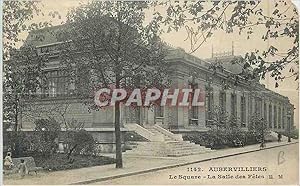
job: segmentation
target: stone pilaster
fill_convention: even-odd
[[[165,107],[164,124],[164,125],[168,127],[166,128],[170,128],[174,129],[178,128],[178,109],[174,106],[172,107]]]
[[[277,128],[282,129],[282,117],[281,119],[282,115],[281,104],[278,104],[278,116],[277,114],[278,118],[277,120],[278,126],[279,127]]]
[[[265,109],[264,112],[266,112],[266,116],[265,117],[267,118],[264,118],[269,129],[269,101],[265,100],[265,106],[267,106],[263,109]]]
[[[178,121],[178,128],[184,128],[185,122],[184,114],[185,114],[184,108],[179,106],[177,109],[178,115],[178,119],[177,117]]]
[[[189,125],[189,108],[187,107],[182,107],[183,114],[182,112],[183,116],[183,123],[184,127],[188,127]]]
[[[269,113],[270,115],[271,113],[270,119],[271,119],[270,123],[271,121],[271,127],[273,130],[274,126],[274,118],[273,120],[274,116],[274,107],[273,103],[270,103],[271,107],[271,109]]]
[[[247,99],[246,103],[247,101],[247,108],[246,106],[247,110],[247,115],[248,123],[250,123],[252,114],[252,98],[251,93],[248,93],[247,96],[246,101]]]
[[[148,124],[152,125],[153,124],[155,123],[155,117],[154,119],[155,116],[154,111],[154,107],[151,107],[147,108],[147,120]]]
[[[252,102],[252,110],[251,117],[256,111],[257,113],[255,106],[255,96],[251,98],[253,99],[251,100]]]
[[[220,92],[220,88],[218,86],[214,85],[212,86],[213,90],[213,106],[219,106]]]
[[[245,107],[246,107],[245,111],[246,109],[246,115],[245,113],[246,117],[245,116],[246,124],[246,128],[249,124],[249,120],[250,122],[249,117],[249,93],[244,93],[245,99],[245,104],[246,102]]]
[[[236,97],[237,101],[236,102],[237,106],[236,104],[237,114],[237,118],[239,124],[241,120],[241,97],[243,96],[241,92],[239,91],[237,91],[236,93]]]
[[[278,128],[277,121],[278,120],[274,118],[278,118],[277,105],[276,103],[273,103],[273,128],[276,129]],[[276,112],[276,116],[275,114]]]
[[[286,123],[286,119],[287,113],[286,112],[287,110],[285,105],[283,105],[282,116],[282,127],[285,131],[287,127],[285,126],[287,126]]]

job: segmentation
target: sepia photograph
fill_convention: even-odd
[[[299,12],[300,0],[206,0],[176,1],[172,0],[154,1],[64,0],[4,0],[0,2],[2,31],[1,100],[2,111],[1,118],[1,180],[3,185],[299,185]]]

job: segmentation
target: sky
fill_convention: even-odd
[[[282,39],[264,41],[261,39],[262,35],[262,27],[256,27],[253,31],[258,34],[253,34],[249,40],[245,34],[240,35],[236,32],[231,33],[229,34],[222,31],[215,31],[212,37],[207,40],[193,55],[203,59],[212,57],[212,47],[214,52],[218,52],[231,51],[234,45],[234,55],[243,55],[247,52],[254,51],[255,49],[262,50],[267,49],[270,45],[274,45],[278,47],[279,51],[284,51],[292,46],[290,40],[286,38]],[[265,80],[261,80],[261,83],[265,85],[269,89],[288,97],[296,109],[295,111],[295,124],[298,128],[299,124],[299,92],[297,89],[299,83],[291,79],[287,79],[280,83],[279,87],[275,89],[275,80],[268,76]],[[69,0],[60,1],[62,0],[42,0],[43,5],[42,10],[43,12],[56,11],[61,15],[62,19],[53,19],[53,25],[58,25],[66,20],[66,15],[69,10],[78,6],[82,3],[85,5],[86,1]],[[183,28],[177,32],[165,33],[161,36],[163,40],[175,47],[179,47],[183,49],[187,52],[191,51],[190,50],[190,45],[189,41],[185,41],[187,34],[186,30]],[[261,6],[262,9],[266,10],[271,14],[273,10],[268,7],[272,7],[271,1],[264,1]],[[35,17],[32,21],[40,21],[47,20],[50,18],[46,17]],[[289,68],[283,69],[283,74],[287,74]],[[153,12],[149,11],[148,14],[152,15]],[[27,33],[24,33],[24,37],[25,37]],[[296,2],[300,5],[299,1]]]

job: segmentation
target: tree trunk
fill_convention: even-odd
[[[12,149],[13,151],[14,157],[19,157],[20,155],[20,147],[19,143],[18,126],[18,111],[19,113],[18,106],[18,98],[16,93],[15,98],[15,122],[13,131],[14,135],[13,136],[14,140],[14,144]]]
[[[115,133],[116,151],[116,168],[123,168],[122,155],[121,139],[120,122],[120,101],[116,101],[115,106]],[[118,89],[120,85],[119,84],[119,72],[117,69],[116,78],[116,88]]]
[[[120,103],[118,100],[115,105],[115,130],[116,152],[116,168],[121,168],[123,167],[122,156],[121,139],[120,122]]]
[[[74,151],[77,146],[77,145],[78,144],[74,145],[74,147],[70,149],[67,155],[67,159],[70,160],[71,155],[73,151]]]

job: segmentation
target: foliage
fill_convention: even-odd
[[[212,132],[207,132],[205,133],[197,133],[187,134],[183,136],[183,138],[184,140],[193,142],[202,146],[205,146],[209,148],[216,149],[220,149],[230,147],[234,147],[232,135],[231,136],[229,132],[228,135],[221,134],[221,138],[215,135],[217,134]],[[239,133],[238,138],[244,145],[248,145],[257,144],[258,142],[252,132],[244,131],[240,130]],[[215,140],[216,137],[217,137],[218,141]]]
[[[46,56],[39,55],[36,47],[24,41],[22,34],[46,27],[51,26],[51,20],[43,22],[32,22],[34,16],[46,16],[41,11],[42,3],[38,1],[4,1],[3,4],[3,59],[4,63],[3,67],[4,71],[3,85],[4,99],[3,110],[4,132],[14,124],[13,129],[16,131],[18,127],[17,115],[25,106],[23,101],[38,96],[36,95],[38,88],[41,88],[41,80],[44,78],[41,71],[45,64],[48,60]],[[49,16],[54,17],[59,16],[58,12],[49,12]],[[35,39],[40,40],[42,36],[37,35]],[[22,43],[23,45],[19,47]]]
[[[74,154],[93,154],[95,149],[96,143],[91,133],[90,133],[83,129],[79,129],[81,130],[67,130],[66,133],[67,133],[66,136],[64,143],[68,144],[67,145],[68,152],[67,155],[67,159],[70,160],[71,160],[71,155]]]
[[[68,161],[75,161],[70,157],[74,154],[94,154],[96,150],[96,142],[93,137],[92,134],[83,129],[84,123],[76,121],[78,120],[71,119],[73,120],[64,120],[63,124],[66,128],[66,131],[62,133],[62,139],[67,146],[66,147],[67,157]]]
[[[4,71],[5,71],[3,84],[4,98],[4,103],[3,108],[4,112],[4,116],[3,120],[9,125],[4,126],[4,129],[14,126],[13,128],[16,132],[17,128],[18,119],[17,115],[23,107],[24,101],[30,99],[35,98],[39,95],[35,94],[42,85],[40,80],[43,78],[42,72],[42,68],[43,68],[47,59],[42,56],[39,56],[35,47],[31,46],[25,46],[17,50],[11,51],[10,60],[4,63]]]
[[[249,131],[257,138],[257,140],[261,141],[265,141],[264,137],[265,137],[268,132],[268,128],[267,124],[263,118],[259,117],[259,114],[256,113],[251,116],[250,122],[248,126]]]
[[[35,16],[40,13],[39,7],[40,3],[33,1],[3,1],[3,49],[4,73],[3,90],[4,94],[3,107],[4,132],[8,128],[15,124],[13,129],[17,131],[17,116],[21,106],[22,99],[26,98],[35,93],[39,85],[38,80],[43,63],[46,60],[37,55],[36,47],[30,46],[24,46],[17,50],[17,44],[22,41],[19,35],[23,32],[31,30],[48,25],[48,23],[32,24],[27,23]]]
[[[30,138],[26,133],[22,131],[18,132],[14,131],[8,131],[4,133],[3,134],[3,150],[4,156],[5,156],[7,152],[12,152],[12,157],[14,157],[15,158],[24,156],[24,153],[26,153],[26,151],[30,150]],[[16,148],[19,148],[19,153],[14,153],[16,152]],[[15,145],[18,144],[18,146]]]
[[[295,129],[291,131],[291,138],[298,139],[299,139],[299,129],[295,128]]]
[[[123,88],[130,89],[136,87],[139,83],[141,86],[160,87],[159,85],[165,77],[167,71],[167,67],[164,59],[165,55],[164,45],[158,37],[155,29],[151,25],[143,26],[144,16],[143,10],[147,8],[147,3],[143,2],[103,2],[95,1],[86,6],[81,6],[71,11],[68,15],[67,23],[61,31],[57,35],[58,39],[65,42],[60,46],[62,63],[67,65],[73,80],[76,84],[76,93],[86,99],[87,96],[94,97],[94,92],[103,87],[109,88],[111,84],[115,88]],[[94,101],[88,103],[93,105]]]
[[[103,156],[85,155],[74,155],[73,158],[75,163],[71,163],[66,161],[66,155],[64,154],[54,154],[50,156],[46,156],[46,158],[43,154],[37,153],[29,153],[25,155],[27,156],[31,156],[35,159],[36,166],[41,167],[45,170],[54,171],[62,170],[75,169],[86,167],[99,166],[104,165],[111,164],[115,163],[115,159],[108,157]]]
[[[35,127],[33,135],[31,137],[31,142],[32,150],[36,152],[39,152],[46,156],[55,153],[58,147],[58,140],[59,134],[61,130],[60,125],[56,120],[52,118],[53,119],[39,119],[35,121]]]
[[[86,5],[77,7],[68,13],[67,20],[64,28],[57,35],[58,40],[63,42],[60,46],[61,51],[60,56],[62,65],[66,66],[76,87],[76,94],[84,100],[84,103],[89,104],[91,109],[99,109],[94,103],[94,92],[100,88],[113,86],[115,88],[131,88],[140,86],[153,87],[159,87],[166,78],[167,67],[164,59],[165,55],[165,49],[163,44],[157,34],[158,30],[154,24],[145,25],[144,21],[145,17],[144,9],[148,8],[148,3],[144,2],[98,1],[92,1]],[[115,105],[115,124],[117,168],[122,167],[120,120],[120,103],[118,100]]]
[[[219,106],[214,106],[210,114],[211,114],[211,119],[210,119],[208,124],[209,130],[207,133],[207,142],[209,142],[209,145],[214,148],[228,145],[231,146],[233,141],[236,140],[242,140],[245,138],[245,134],[241,131],[240,126],[241,126],[238,119],[236,117],[225,112],[223,108]]]
[[[34,1],[3,1],[3,26],[2,24],[3,31],[3,68],[4,72],[3,81],[3,128],[4,134],[10,128],[15,131],[19,128],[18,123],[18,117],[20,112],[24,107],[24,100],[36,97],[37,90],[40,86],[40,81],[42,78],[41,73],[44,63],[47,59],[38,55],[35,46],[25,45],[20,48],[17,47],[23,40],[20,35],[26,32],[43,27],[49,26],[49,22],[31,23],[29,22],[33,19],[34,15],[39,15],[40,11],[40,2]],[[17,140],[19,133],[15,132],[14,135],[15,140],[11,141],[15,155],[19,156],[19,143],[21,139]]]
[[[291,130],[291,132],[290,132],[287,130],[283,132],[276,132],[279,133],[287,137],[290,135],[290,137],[294,139],[298,139],[299,137],[299,129],[295,128],[296,129]]]
[[[154,14],[156,24],[168,32],[177,31],[182,28],[186,28],[187,36],[186,40],[190,40],[191,45],[190,52],[192,53],[199,49],[208,39],[212,37],[215,32],[221,30],[227,33],[238,33],[249,39],[255,34],[260,34],[262,40],[271,43],[276,43],[276,40],[284,38],[289,42],[289,48],[283,49],[286,51],[280,50],[280,43],[271,45],[264,51],[255,50],[245,54],[242,59],[231,61],[241,65],[244,69],[241,73],[235,75],[243,75],[248,81],[257,77],[265,78],[266,73],[270,73],[273,78],[277,81],[274,87],[277,87],[282,79],[292,77],[298,80],[299,72],[298,68],[299,48],[299,23],[297,10],[291,1],[283,0],[285,1],[214,1],[210,2],[206,1],[169,1],[153,3],[155,7],[165,7],[166,13],[160,12],[158,8]],[[282,70],[287,67],[290,68],[289,75],[285,76],[282,74]]]
[[[12,50],[16,49],[18,42],[24,41],[20,38],[20,34],[27,31],[35,30],[42,27],[46,27],[51,24],[48,22],[33,23],[29,23],[30,19],[31,21],[35,15],[39,15],[41,12],[41,3],[37,1],[4,1],[3,4],[3,41],[3,55],[4,61],[8,59],[11,55]]]

